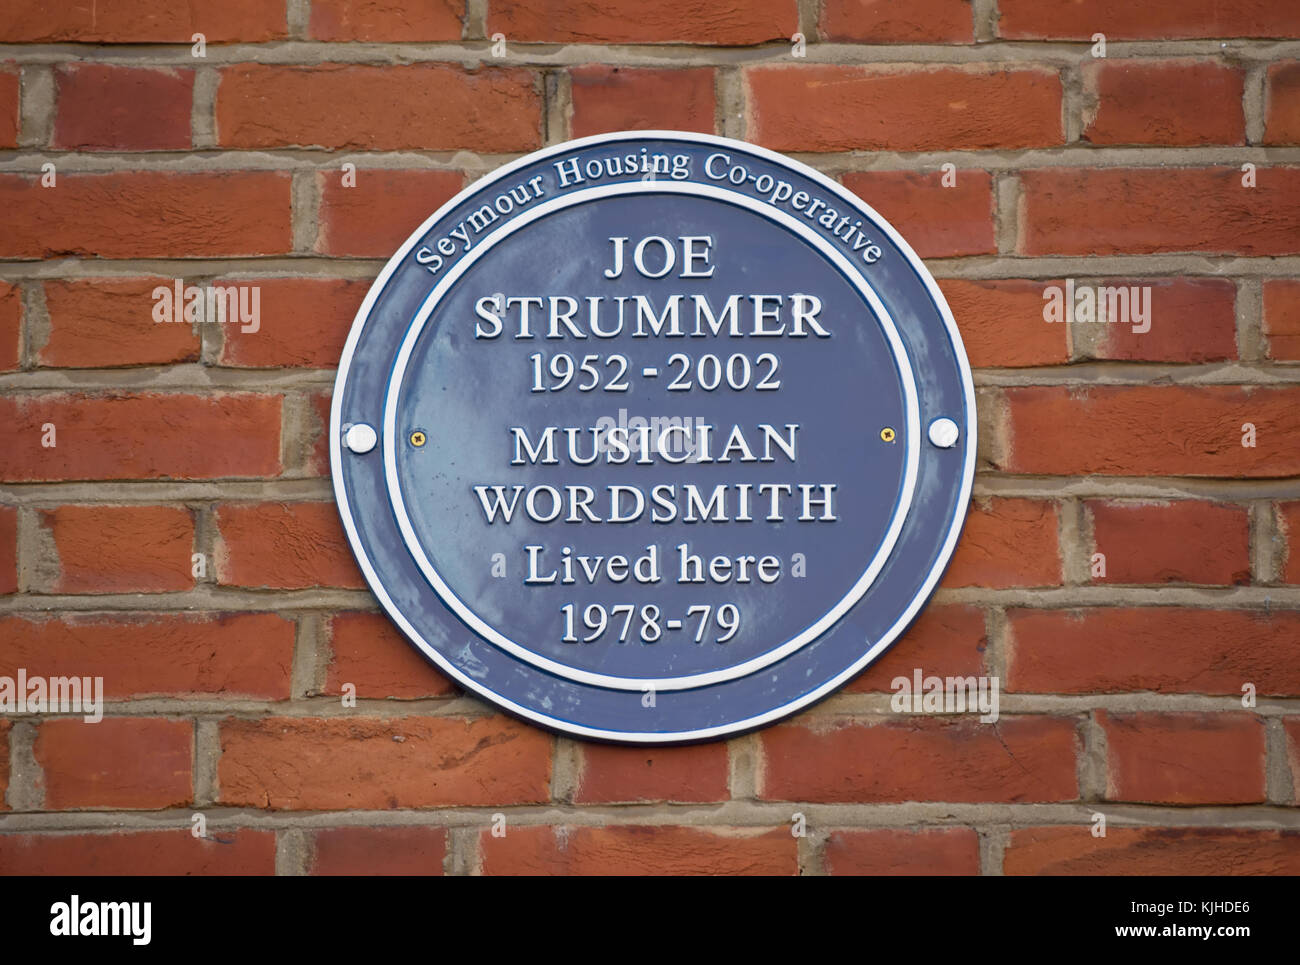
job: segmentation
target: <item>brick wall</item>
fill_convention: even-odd
[[[574,871],[1082,873],[1300,872],[1300,269],[1300,7],[1291,0],[663,0],[232,0],[208,3],[5,0],[0,16],[0,655],[0,674],[103,675],[108,704],[102,723],[48,715],[0,717],[0,871],[273,873]],[[893,651],[841,693],[787,723],[725,743],[654,751],[583,744],[520,724],[465,696],[422,661],[380,614],[350,556],[332,502],[324,431],[335,362],[367,285],[406,234],[466,183],[525,152],[575,136],[637,126],[716,132],[787,152],[840,180],[892,220],[941,279],[974,365],[983,433],[972,512],[950,573],[921,621]],[[919,667],[930,674],[994,674],[1002,681],[1001,719],[891,713],[889,682]],[[260,285],[262,328],[155,323],[150,291],[178,280]],[[1152,328],[1043,321],[1043,290],[1068,280],[1150,286]]]

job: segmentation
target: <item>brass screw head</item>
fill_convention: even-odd
[[[894,429],[890,427],[883,427],[880,432],[880,438],[885,442],[892,442],[896,437],[896,433]]]
[[[415,430],[410,435],[409,439],[411,444],[416,447],[420,447],[424,446],[427,440],[425,433],[419,430]]]

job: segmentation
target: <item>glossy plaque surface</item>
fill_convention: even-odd
[[[956,327],[933,279],[898,235],[861,201],[808,167],[738,141],[668,132],[631,132],[570,142],[523,158],[471,186],[424,223],[387,265],[358,314],[341,363],[333,400],[331,457],[338,504],[354,551],[376,596],[416,647],[460,684],[519,716],[574,735],[630,742],[706,740],[764,725],[825,696],[881,654],[917,616],[950,558],[969,501],[975,446],[973,386]]]

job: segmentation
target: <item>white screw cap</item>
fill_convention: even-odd
[[[959,436],[959,428],[953,420],[945,417],[932,421],[928,429],[928,437],[932,444],[940,448],[950,448],[957,444]]]
[[[344,445],[354,453],[363,454],[372,450],[377,445],[377,432],[370,426],[363,423],[350,425],[345,431],[343,438]]]

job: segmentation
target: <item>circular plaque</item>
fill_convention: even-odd
[[[804,165],[740,141],[671,132],[626,132],[565,143],[522,158],[472,185],[428,219],[389,261],[359,310],[340,364],[331,417],[331,462],[338,505],[352,547],[375,596],[418,649],[465,688],[526,719],[573,735],[624,742],[679,742],[720,737],[773,722],[828,694],[884,652],[918,615],[952,554],[971,492],[976,436],[972,378],[952,316],[930,274],[892,227],[844,188]]]

